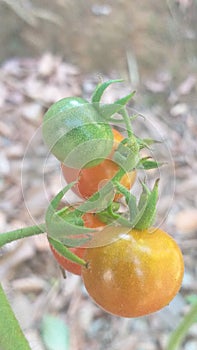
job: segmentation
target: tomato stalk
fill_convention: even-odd
[[[42,224],[21,228],[0,234],[0,247],[1,247],[6,244],[19,239],[28,237],[41,234],[42,233],[46,232],[46,227],[44,223],[42,223]]]
[[[122,115],[126,128],[128,135],[129,138],[132,138],[133,136],[133,132],[129,116],[125,107],[121,109],[119,113]]]

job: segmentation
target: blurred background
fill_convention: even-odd
[[[157,222],[177,240],[183,251],[185,262],[185,275],[181,291],[170,305],[158,313],[137,319],[123,319],[106,314],[89,299],[79,277],[70,275],[64,280],[57,264],[53,258],[44,235],[15,242],[1,249],[0,277],[9,299],[33,350],[105,350],[161,350],[165,349],[170,335],[196,300],[197,286],[196,270],[197,224],[197,149],[196,145],[197,129],[196,80],[197,64],[197,0],[135,1],[93,1],[62,0],[50,1],[0,0],[0,196],[0,222],[1,232],[43,222],[44,214],[49,201],[63,185],[59,162],[48,154],[43,142],[40,128],[44,113],[51,104],[61,98],[75,95],[89,98],[99,80],[123,78],[124,84],[116,84],[108,89],[103,100],[108,102],[116,99],[135,89],[137,92],[130,107],[131,113],[138,113],[145,117],[135,120],[134,127],[139,136],[158,139],[164,143],[152,150],[156,158],[168,163],[159,172],[161,183]],[[195,323],[182,343],[181,350],[197,350],[197,327]]]

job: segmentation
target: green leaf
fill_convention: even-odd
[[[41,332],[44,343],[47,350],[68,350],[70,349],[69,340],[69,330],[63,320],[58,317],[57,317],[50,315],[45,315],[42,321],[41,328]]]
[[[100,102],[102,96],[107,87],[114,83],[124,82],[123,81],[123,79],[117,79],[115,80],[109,80],[103,83],[98,84],[92,96],[91,100],[93,103],[96,102]]]
[[[10,305],[4,292],[0,284],[0,305],[1,310],[0,317],[0,349],[3,350],[12,350],[16,349],[25,350],[31,350],[31,349],[23,333]]]

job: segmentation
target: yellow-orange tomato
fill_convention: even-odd
[[[163,231],[159,229],[153,228],[141,231],[133,229],[127,233],[128,229],[124,228],[120,228],[120,238],[116,241],[105,246],[98,246],[100,239],[102,245],[102,236],[98,236],[96,243],[97,247],[87,248],[83,257],[88,264],[88,267],[83,267],[82,272],[83,280],[86,288],[89,294],[97,304],[109,313],[123,317],[136,317],[149,314],[161,309],[170,302],[180,289],[184,271],[184,265],[182,253],[173,238]],[[95,247],[94,237],[92,241]]]
[[[78,183],[71,189],[81,197],[86,198],[86,199],[90,197],[102,187],[106,181],[110,180],[116,173],[119,169],[119,166],[115,162],[110,159],[117,148],[119,143],[123,140],[123,137],[117,130],[113,129],[114,138],[113,149],[108,159],[106,159],[98,165],[93,167],[88,168],[84,168],[80,170],[74,169],[67,167],[62,163],[62,169],[63,175],[65,179],[68,183],[77,179],[78,177]],[[120,182],[123,185],[128,189],[130,189],[134,183],[136,178],[136,171],[132,171],[132,172],[124,174]],[[122,196],[120,195],[116,195],[115,200]]]
[[[54,247],[50,244],[50,248],[56,260],[61,267],[66,270],[72,273],[77,275],[81,275],[81,265],[71,261],[57,252]],[[105,224],[98,219],[94,214],[90,213],[87,213],[82,216],[85,227],[91,228],[95,228],[103,226],[105,226]],[[85,248],[81,247],[74,247],[70,248],[70,251],[77,255],[78,257],[83,258]]]

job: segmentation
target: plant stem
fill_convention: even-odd
[[[16,240],[27,237],[40,234],[46,232],[46,228],[45,224],[41,224],[39,225],[31,226],[23,228],[18,229],[0,234],[0,247],[15,240]]]
[[[0,303],[1,307],[0,322],[0,349],[3,350],[12,350],[16,349],[25,350],[31,350],[31,349],[25,337],[17,320],[9,303],[1,285],[0,286]]]
[[[189,328],[191,327],[191,325],[197,321],[197,303],[195,303],[191,309],[178,326],[172,333],[169,340],[166,350],[178,350],[180,347],[180,345],[187,333]]]
[[[132,137],[133,136],[133,132],[130,119],[126,109],[125,107],[123,108],[122,108],[120,112],[119,112],[122,116],[124,120],[126,128],[128,135],[128,137]]]

